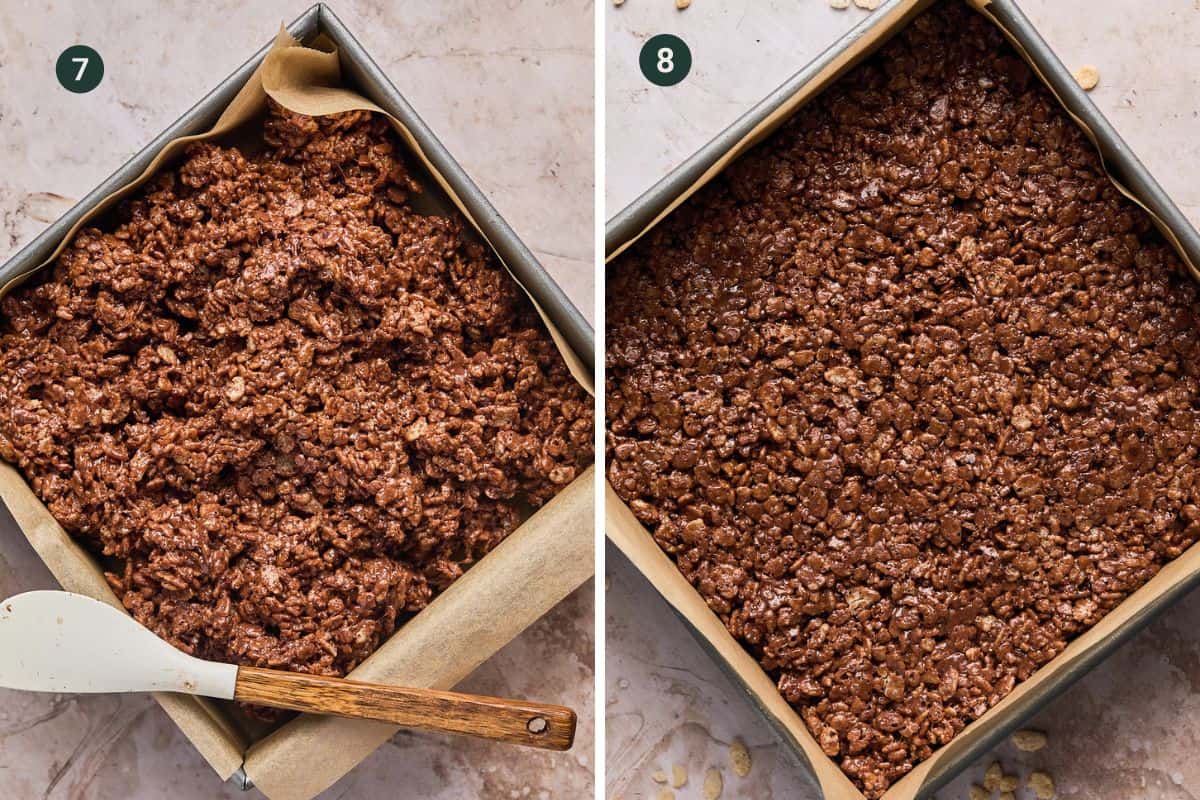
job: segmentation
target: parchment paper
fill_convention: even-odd
[[[781,734],[805,754],[825,800],[867,800],[833,761],[824,754],[795,710],[782,698],[773,680],[737,641],[606,481],[605,525],[607,535],[668,601],[725,661]],[[1200,573],[1200,543],[1167,565],[1153,578],[1027,680],[894,785],[884,795],[882,800],[916,800],[928,778],[983,736],[998,717],[1049,682],[1072,670],[1083,655],[1116,633],[1121,626],[1145,612],[1152,601]],[[837,56],[827,67],[752,130],[634,237],[614,248],[607,260],[611,261],[665,218],[742,154],[769,135],[812,98],[861,61],[936,0],[910,0],[894,7],[855,43]],[[1174,232],[1135,195],[1109,174],[1118,189],[1150,214],[1194,275],[1200,275]],[[1045,84],[1046,78],[1015,39],[988,10],[991,0],[964,0],[1001,29]],[[1063,103],[1064,107],[1096,145],[1096,135]]]
[[[450,688],[593,575],[593,468],[589,468],[394,635],[350,675],[356,679],[425,687]],[[334,782],[386,740],[396,728],[378,723],[300,716],[270,734],[255,748],[216,703],[187,695],[159,694],[155,697],[223,780],[242,767],[271,800],[306,800]],[[120,201],[181,153],[190,142],[237,133],[252,133],[270,97],[293,111],[316,116],[355,109],[385,112],[342,84],[336,51],[304,47],[281,29],[267,57],[208,132],[170,141],[137,179],[101,201],[71,229],[46,263],[0,287],[0,298],[32,274],[52,262],[80,228]],[[95,560],[67,535],[14,467],[0,462],[0,495],[24,534],[65,590],[86,594],[122,609]],[[412,153],[486,241],[485,235],[448,182],[433,167],[413,135],[398,120],[386,114]],[[529,296],[575,379],[592,395],[592,376],[536,301]],[[553,703],[555,697],[530,698]]]

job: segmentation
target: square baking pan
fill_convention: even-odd
[[[299,42],[337,51],[343,81],[399,121],[415,141],[424,162],[410,157],[410,168],[425,190],[418,200],[434,210],[453,208],[456,199],[482,236],[552,324],[589,384],[594,361],[594,331],[524,244],[329,7],[317,3],[285,28]],[[592,471],[589,467],[554,500],[537,515],[558,531],[552,539],[541,533],[512,548],[501,545],[466,573],[514,575],[519,585],[490,593],[484,602],[466,597],[468,590],[443,592],[434,602],[453,593],[455,609],[466,608],[462,640],[481,644],[451,665],[448,654],[437,668],[443,671],[438,681],[452,686],[521,630],[592,575],[591,493]],[[39,268],[92,208],[143,173],[169,141],[208,131],[263,62],[270,48],[269,43],[44,231],[0,266],[0,288]],[[200,711],[188,705],[185,716],[193,723],[182,728],[219,775],[244,789],[251,788],[255,750],[272,731],[228,714],[218,705],[200,702]],[[391,734],[373,722],[331,753],[326,748],[337,741],[314,744],[311,729],[303,731],[289,751],[292,758],[302,757],[321,747],[322,764],[337,764],[343,773]],[[277,795],[291,798],[309,796],[324,787],[311,782],[301,789],[290,784],[288,777],[271,776],[286,786]],[[157,697],[177,722],[181,700],[168,696]],[[510,618],[486,631],[489,615],[507,614]],[[414,635],[426,647],[445,633]],[[59,558],[67,548],[83,553],[72,545],[55,545]],[[495,605],[500,596],[513,599],[513,606]],[[424,610],[398,629],[396,636],[424,614]],[[284,758],[273,744],[275,762]],[[22,499],[27,510],[37,499]],[[18,508],[10,508],[14,517],[21,518]]]
[[[608,222],[606,228],[606,261],[610,262],[740,156],[760,142],[811,99],[867,57],[938,0],[887,0],[880,8]],[[1063,652],[890,789],[883,800],[928,798],[1096,665],[1151,620],[1200,583],[1200,543],[1163,568],[1159,574],[1088,631],[1075,639]],[[819,750],[797,713],[782,698],[773,681],[730,634],[613,489],[606,486],[606,527],[609,538],[664,598],[704,648],[742,690],[812,778],[825,800],[860,800],[863,796],[833,762]],[[1013,0],[939,0],[966,3],[997,26],[1098,148],[1109,176],[1120,191],[1147,211],[1196,279],[1200,280],[1200,236],[1074,80]]]

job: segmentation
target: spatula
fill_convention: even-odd
[[[225,664],[198,659],[177,650],[119,609],[85,596],[61,591],[33,591],[0,601],[0,687],[43,692],[80,693],[164,691],[206,696],[289,710],[386,721],[404,727],[459,734],[553,750],[569,750],[574,736],[576,716],[568,707],[424,689],[407,688]]]

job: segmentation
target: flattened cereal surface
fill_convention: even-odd
[[[607,296],[607,471],[612,485],[738,640],[760,661],[828,754],[873,799],[992,706],[1200,537],[1197,472],[1200,425],[1200,334],[1195,315],[1197,289],[1147,216],[1112,186],[1094,149],[996,29],[960,2],[941,2],[709,184],[610,266]]]

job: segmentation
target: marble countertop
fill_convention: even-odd
[[[613,216],[867,14],[855,8],[837,12],[824,0],[752,0],[733,4],[696,0],[682,13],[668,0],[627,0],[621,8],[607,8],[606,217]],[[747,702],[616,549],[609,546],[607,569],[606,719],[608,797],[657,799],[661,787],[653,773],[683,765],[689,782],[675,793],[679,800],[699,798],[706,769],[721,769],[727,798],[817,800],[818,794]],[[937,795],[944,800],[963,798],[993,760],[1001,760],[1010,772],[1044,768],[1056,778],[1061,800],[1196,800],[1200,795],[1200,658],[1200,593],[1191,594],[1039,714],[1030,725],[1049,732],[1050,745],[1036,754],[1020,754],[1007,742]],[[1021,6],[1071,69],[1094,63],[1102,77],[1092,97],[1195,225],[1200,218],[1200,1],[1164,0],[1151,4],[1127,0],[1019,0]],[[647,37],[672,32],[687,41],[695,57],[691,75],[673,88],[650,86],[637,69],[637,53]],[[729,745],[737,737],[748,745],[754,766],[743,779],[729,768]]]
[[[593,6],[572,0],[542,0],[536,3],[456,0],[333,0],[330,4],[588,318],[593,310]],[[11,0],[0,4],[0,262],[116,168],[311,4],[306,0],[115,0],[111,2]],[[554,754],[423,734],[400,734],[322,796],[326,799],[580,798],[591,793],[595,772],[593,731],[593,601],[589,583],[483,665],[461,688],[486,694],[524,696],[570,705],[580,713],[579,736],[571,753]],[[44,696],[0,690],[0,796],[17,800],[261,799],[222,784],[155,703],[146,696]],[[0,596],[55,584],[5,512],[0,511]],[[65,46],[86,43],[100,52],[107,68],[101,87],[86,95],[71,95],[56,84],[53,63]]]

